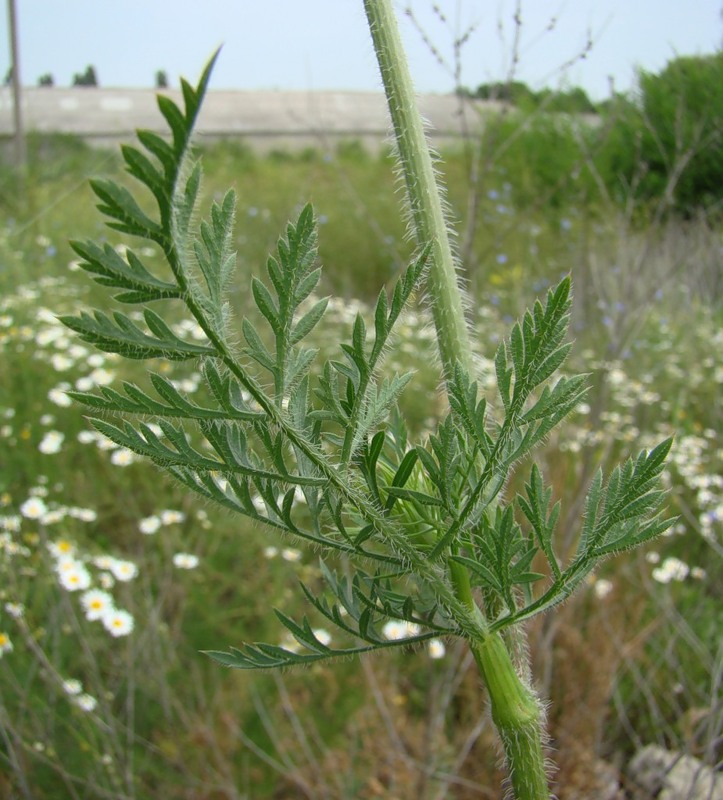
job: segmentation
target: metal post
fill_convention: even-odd
[[[19,54],[17,31],[17,16],[15,0],[8,0],[8,9],[12,67],[12,84],[14,115],[14,133],[16,164],[20,171],[25,169],[27,160],[25,140],[22,117],[22,108]]]

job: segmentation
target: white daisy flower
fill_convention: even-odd
[[[435,638],[428,641],[427,646],[427,650],[429,657],[436,660],[444,657],[446,653],[446,648],[444,642],[439,639]]]
[[[161,519],[157,516],[153,515],[142,519],[141,519],[138,526],[141,533],[148,535],[155,534],[161,526]]]
[[[13,645],[8,635],[0,630],[0,658],[6,653],[12,652],[13,649]]]
[[[113,598],[108,592],[96,589],[94,589],[84,592],[80,599],[81,603],[85,611],[86,619],[92,621],[101,619],[113,610]]]
[[[81,562],[75,562],[71,565],[58,570],[60,585],[68,591],[82,591],[88,589],[91,584],[91,577],[89,573]]]
[[[88,694],[81,694],[75,698],[75,702],[78,707],[87,712],[91,712],[94,711],[97,705],[97,700],[92,696]]]
[[[180,569],[193,569],[199,565],[199,558],[194,555],[186,553],[178,553],[173,556],[173,565]]]
[[[120,448],[113,451],[110,459],[112,464],[115,465],[124,467],[129,465],[135,461],[135,453],[127,448]]]
[[[20,506],[20,513],[25,517],[29,519],[41,519],[48,511],[47,507],[43,500],[37,497],[31,497]]]
[[[138,574],[138,568],[136,564],[130,561],[115,559],[113,559],[110,564],[110,571],[116,579],[123,582],[127,582],[135,578]]]
[[[72,400],[65,392],[71,387],[67,384],[62,384],[55,387],[48,392],[48,399],[56,405],[63,407],[67,407],[72,404]]]
[[[185,514],[180,511],[172,510],[168,509],[161,512],[160,516],[161,524],[164,525],[169,525],[183,522],[185,519]]]
[[[44,454],[56,454],[61,450],[64,439],[64,434],[58,431],[48,431],[39,444],[38,449]]]
[[[79,695],[82,691],[82,685],[80,681],[76,679],[68,679],[63,681],[63,689],[67,694],[72,696]]]
[[[115,638],[127,635],[131,633],[134,627],[134,620],[132,615],[128,611],[117,609],[112,609],[102,617],[103,624],[107,631]]]

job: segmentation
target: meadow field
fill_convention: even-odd
[[[418,649],[275,675],[223,669],[200,653],[250,641],[281,642],[285,631],[266,608],[300,614],[298,581],[320,583],[315,550],[206,504],[143,460],[95,432],[65,391],[146,381],[144,367],[91,350],[56,319],[107,300],[80,270],[67,240],[104,237],[120,250],[131,241],[103,226],[86,179],[99,174],[125,181],[119,155],[58,136],[30,140],[30,167],[22,186],[5,171],[0,201],[0,798],[74,798],[228,800],[276,798],[433,800],[501,797],[498,750],[473,661],[463,646],[435,639]],[[556,145],[553,130],[531,142],[522,138],[493,157],[473,144],[446,152],[441,167],[462,259],[480,376],[494,399],[493,352],[516,318],[564,274],[572,275],[574,349],[565,370],[592,374],[592,393],[538,454],[568,512],[562,523],[565,547],[573,549],[586,488],[596,471],[674,434],[675,442],[665,475],[668,511],[679,518],[668,535],[642,550],[606,562],[585,587],[553,614],[537,618],[527,628],[536,688],[549,703],[559,800],[605,797],[611,783],[628,791],[627,765],[639,747],[655,743],[715,765],[721,757],[723,450],[721,439],[723,239],[719,209],[681,214],[611,196],[580,154]],[[311,200],[318,218],[324,278],[320,293],[334,296],[314,345],[330,353],[349,333],[355,315],[397,276],[411,254],[389,154],[370,154],[354,142],[260,156],[232,140],[202,147],[205,204],[234,186],[239,204],[235,235],[239,259],[231,297],[237,318],[255,313],[248,289],[289,219]],[[445,404],[428,310],[421,304],[408,314],[385,364],[390,372],[413,369],[416,376],[401,398],[401,411],[418,434],[433,430]],[[200,375],[185,365],[152,364],[189,397],[202,390]],[[336,636],[319,621],[318,637]]]

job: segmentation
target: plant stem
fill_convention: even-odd
[[[444,377],[450,379],[458,361],[468,373],[472,372],[472,354],[457,275],[439,188],[422,121],[416,105],[414,90],[390,0],[364,0],[366,14],[387,98],[409,201],[414,231],[419,245],[433,242],[429,278],[429,293]]]
[[[492,718],[502,741],[511,786],[516,800],[549,800],[550,796],[545,768],[542,740],[543,711],[532,691],[520,678],[501,636],[497,633],[489,636],[484,641],[471,644],[473,655],[486,684],[490,698]]]
[[[449,381],[458,363],[468,374],[472,374],[472,355],[461,295],[439,188],[436,181],[433,165],[421,118],[416,105],[414,92],[395,17],[390,0],[363,0],[393,124],[402,171],[407,190],[415,234],[420,246],[432,241],[433,246],[428,288],[444,375]],[[479,635],[468,638],[477,666],[489,692],[493,719],[503,744],[512,789],[517,800],[550,800],[543,753],[543,711],[533,692],[522,680],[500,635],[487,633],[488,625],[474,599],[468,572],[458,563],[450,562],[449,572],[456,596],[479,622]]]

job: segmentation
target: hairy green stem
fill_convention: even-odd
[[[486,684],[490,698],[492,718],[502,741],[511,788],[517,800],[550,800],[542,743],[543,710],[533,692],[520,678],[500,634],[493,634],[481,642],[472,643],[471,649],[480,672]]]
[[[363,0],[393,124],[402,173],[406,186],[415,234],[419,244],[433,243],[428,288],[445,379],[450,380],[458,363],[468,374],[472,374],[472,354],[459,284],[440,192],[435,176],[433,163],[419,112],[391,0]],[[449,573],[456,596],[464,607],[478,620],[481,633],[468,638],[476,663],[489,692],[493,718],[503,744],[510,783],[517,800],[548,800],[549,794],[543,752],[543,714],[534,692],[521,680],[500,634],[488,634],[488,624],[474,599],[467,570],[458,563],[450,562]]]
[[[404,54],[396,20],[390,0],[363,0],[393,124],[400,162],[407,191],[415,234],[419,245],[433,244],[429,277],[429,291],[439,350],[445,378],[451,379],[457,361],[471,374],[472,354],[455,264],[439,188],[422,120],[417,108],[412,81]]]

